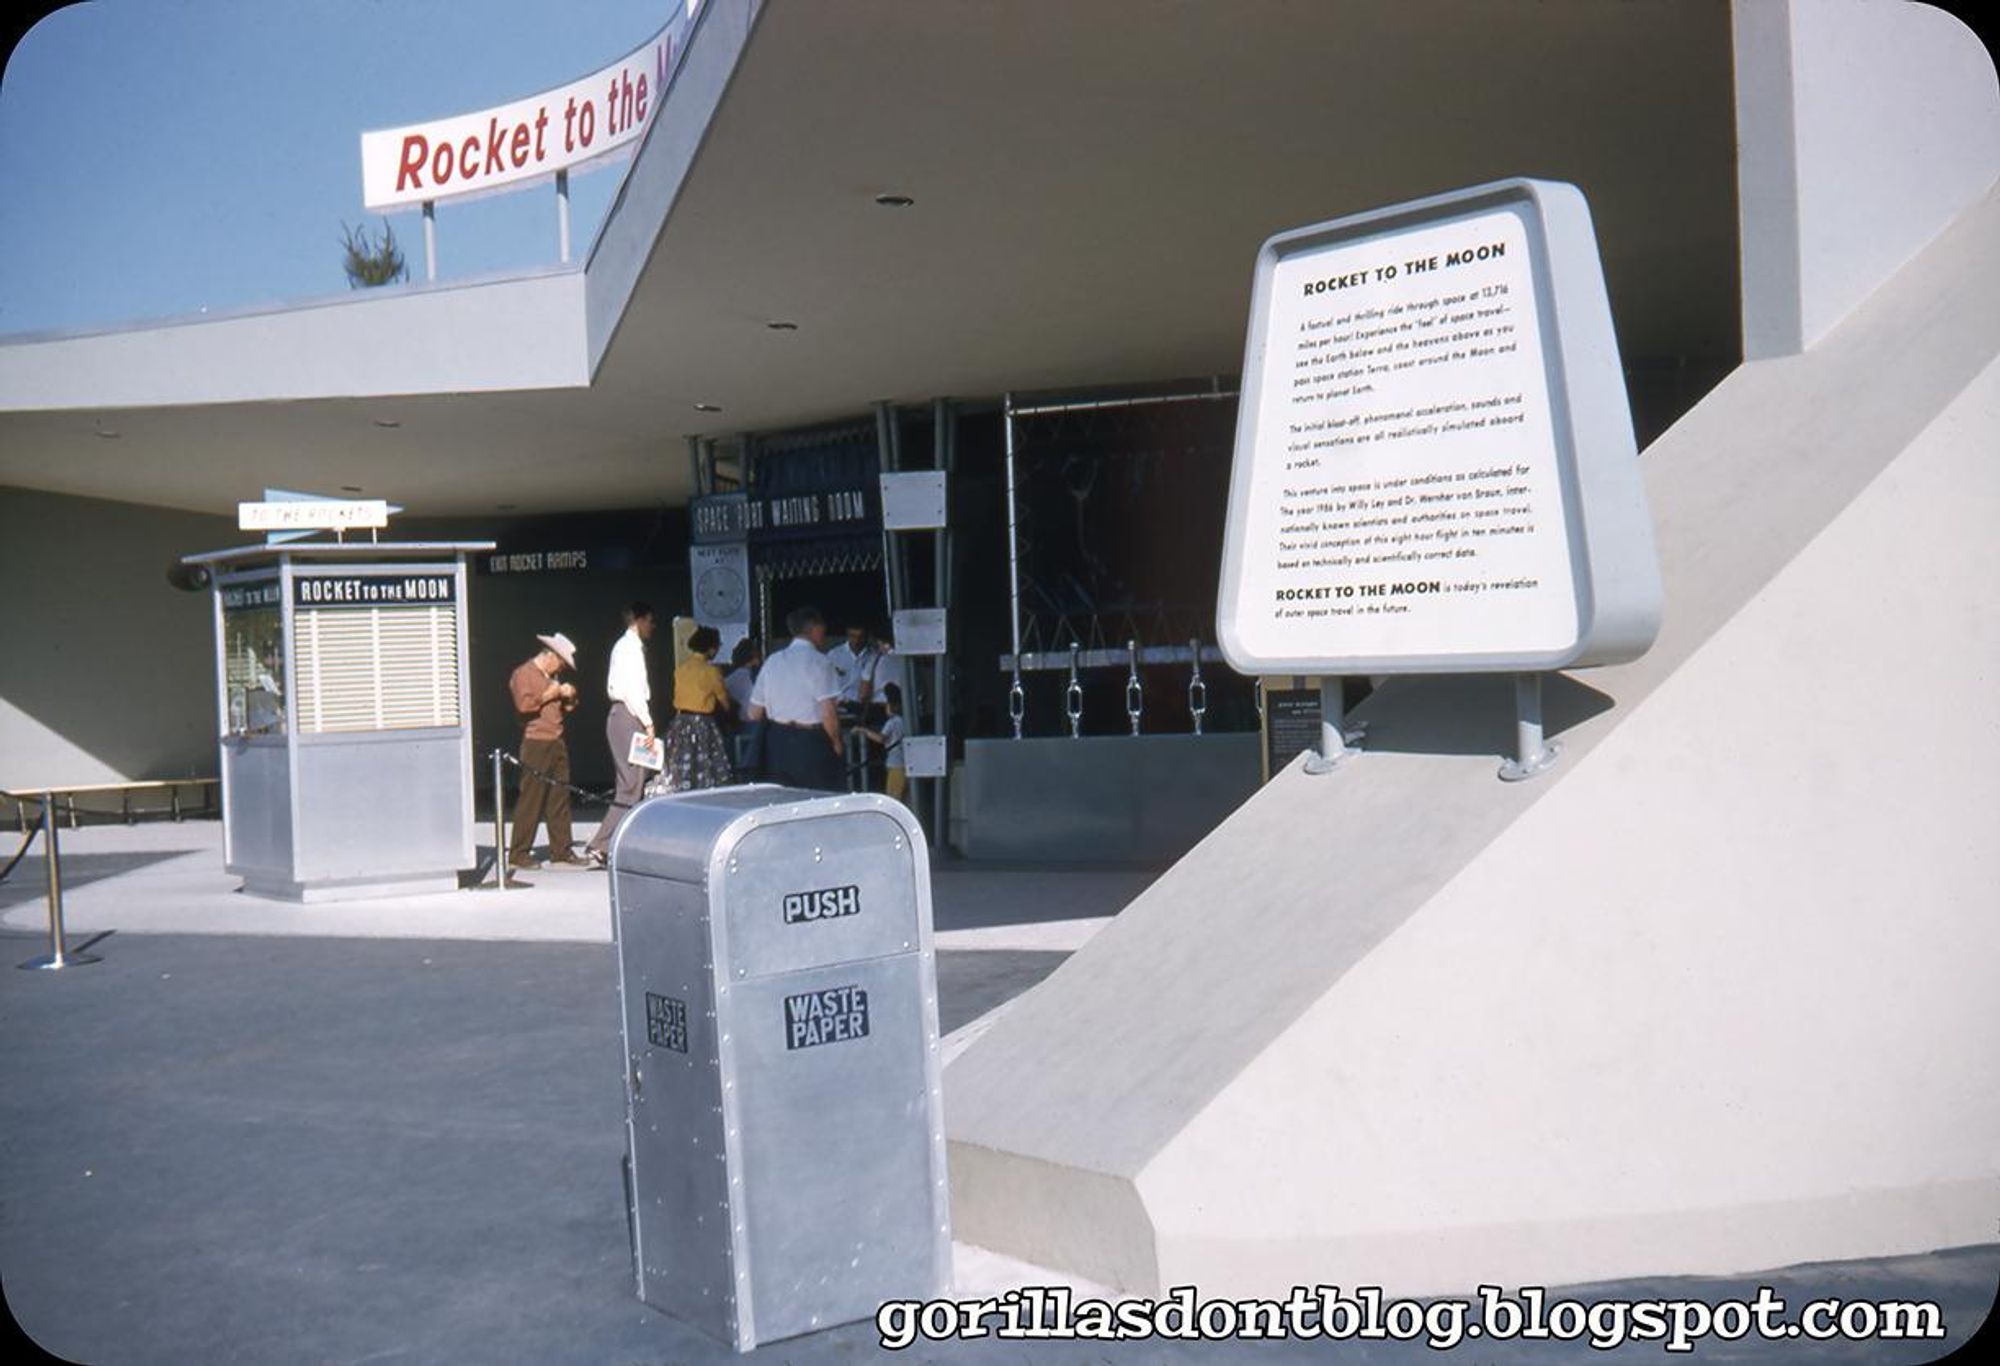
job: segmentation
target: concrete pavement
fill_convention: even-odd
[[[619,1172],[623,1145],[616,981],[601,874],[541,873],[527,889],[300,908],[241,897],[223,874],[212,821],[63,831],[73,944],[90,939],[102,963],[59,973],[0,972],[0,1278],[17,1321],[49,1352],[90,1362],[462,1361],[722,1363],[733,1354],[633,1298]],[[1048,972],[1150,879],[1147,871],[944,867],[934,877],[942,1022],[957,1043]],[[1815,1294],[1936,1300],[1956,1342],[1985,1316],[2000,1278],[2000,1246],[1717,1278],[1667,1278],[1561,1292],[1581,1296],[1745,1297],[1769,1283],[1794,1304]],[[1420,1342],[1027,1342],[984,1339],[912,1346],[900,1360],[972,1362],[1435,1361]],[[1694,1360],[1922,1362],[1942,1354],[1939,1343],[1844,1343],[1814,1349],[1748,1340],[1702,1342]],[[17,963],[40,951],[42,867],[30,857],[0,889],[0,945]],[[959,1244],[957,1294],[968,1299],[1072,1279]],[[759,1349],[757,1361],[847,1363],[879,1354],[873,1325],[859,1324]],[[1452,1354],[1479,1361],[1586,1360],[1599,1356],[1585,1342],[1470,1342]],[[1621,1354],[1659,1359],[1658,1344],[1631,1344]]]

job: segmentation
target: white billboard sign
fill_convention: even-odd
[[[239,502],[239,529],[272,531],[334,529],[379,529],[387,526],[391,506],[384,500],[319,500]]]
[[[1218,606],[1218,639],[1233,668],[1256,675],[1538,670],[1630,659],[1648,648],[1658,628],[1661,587],[1614,334],[1587,206],[1574,186],[1515,179],[1275,235],[1259,252],[1247,343]]]
[[[624,58],[572,83],[494,108],[365,134],[361,138],[365,206],[377,212],[520,186],[623,150],[641,136],[682,53],[699,4],[690,0],[658,34]]]

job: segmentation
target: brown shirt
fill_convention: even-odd
[[[532,659],[517,668],[511,676],[509,686],[515,711],[525,725],[524,738],[528,740],[555,740],[562,738],[564,713],[567,709],[564,698],[554,696],[545,703],[537,701],[553,681]]]

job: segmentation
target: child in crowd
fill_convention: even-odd
[[[883,686],[882,695],[888,714],[880,731],[862,728],[861,733],[884,748],[885,764],[885,789],[888,795],[898,800],[906,800],[907,773],[904,751],[905,724],[901,711],[901,691],[899,685],[892,682]]]

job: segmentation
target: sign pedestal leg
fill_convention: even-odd
[[[1515,691],[1517,718],[1517,756],[1502,763],[1498,775],[1502,781],[1520,781],[1531,778],[1553,766],[1560,753],[1560,742],[1546,741],[1543,735],[1541,674],[1523,673],[1515,675]]]
[[[1345,721],[1342,681],[1338,676],[1321,679],[1320,688],[1321,712],[1321,748],[1319,753],[1308,755],[1302,767],[1307,774],[1319,774],[1331,772],[1349,758],[1362,752],[1350,744],[1365,737],[1365,724],[1350,726]]]

